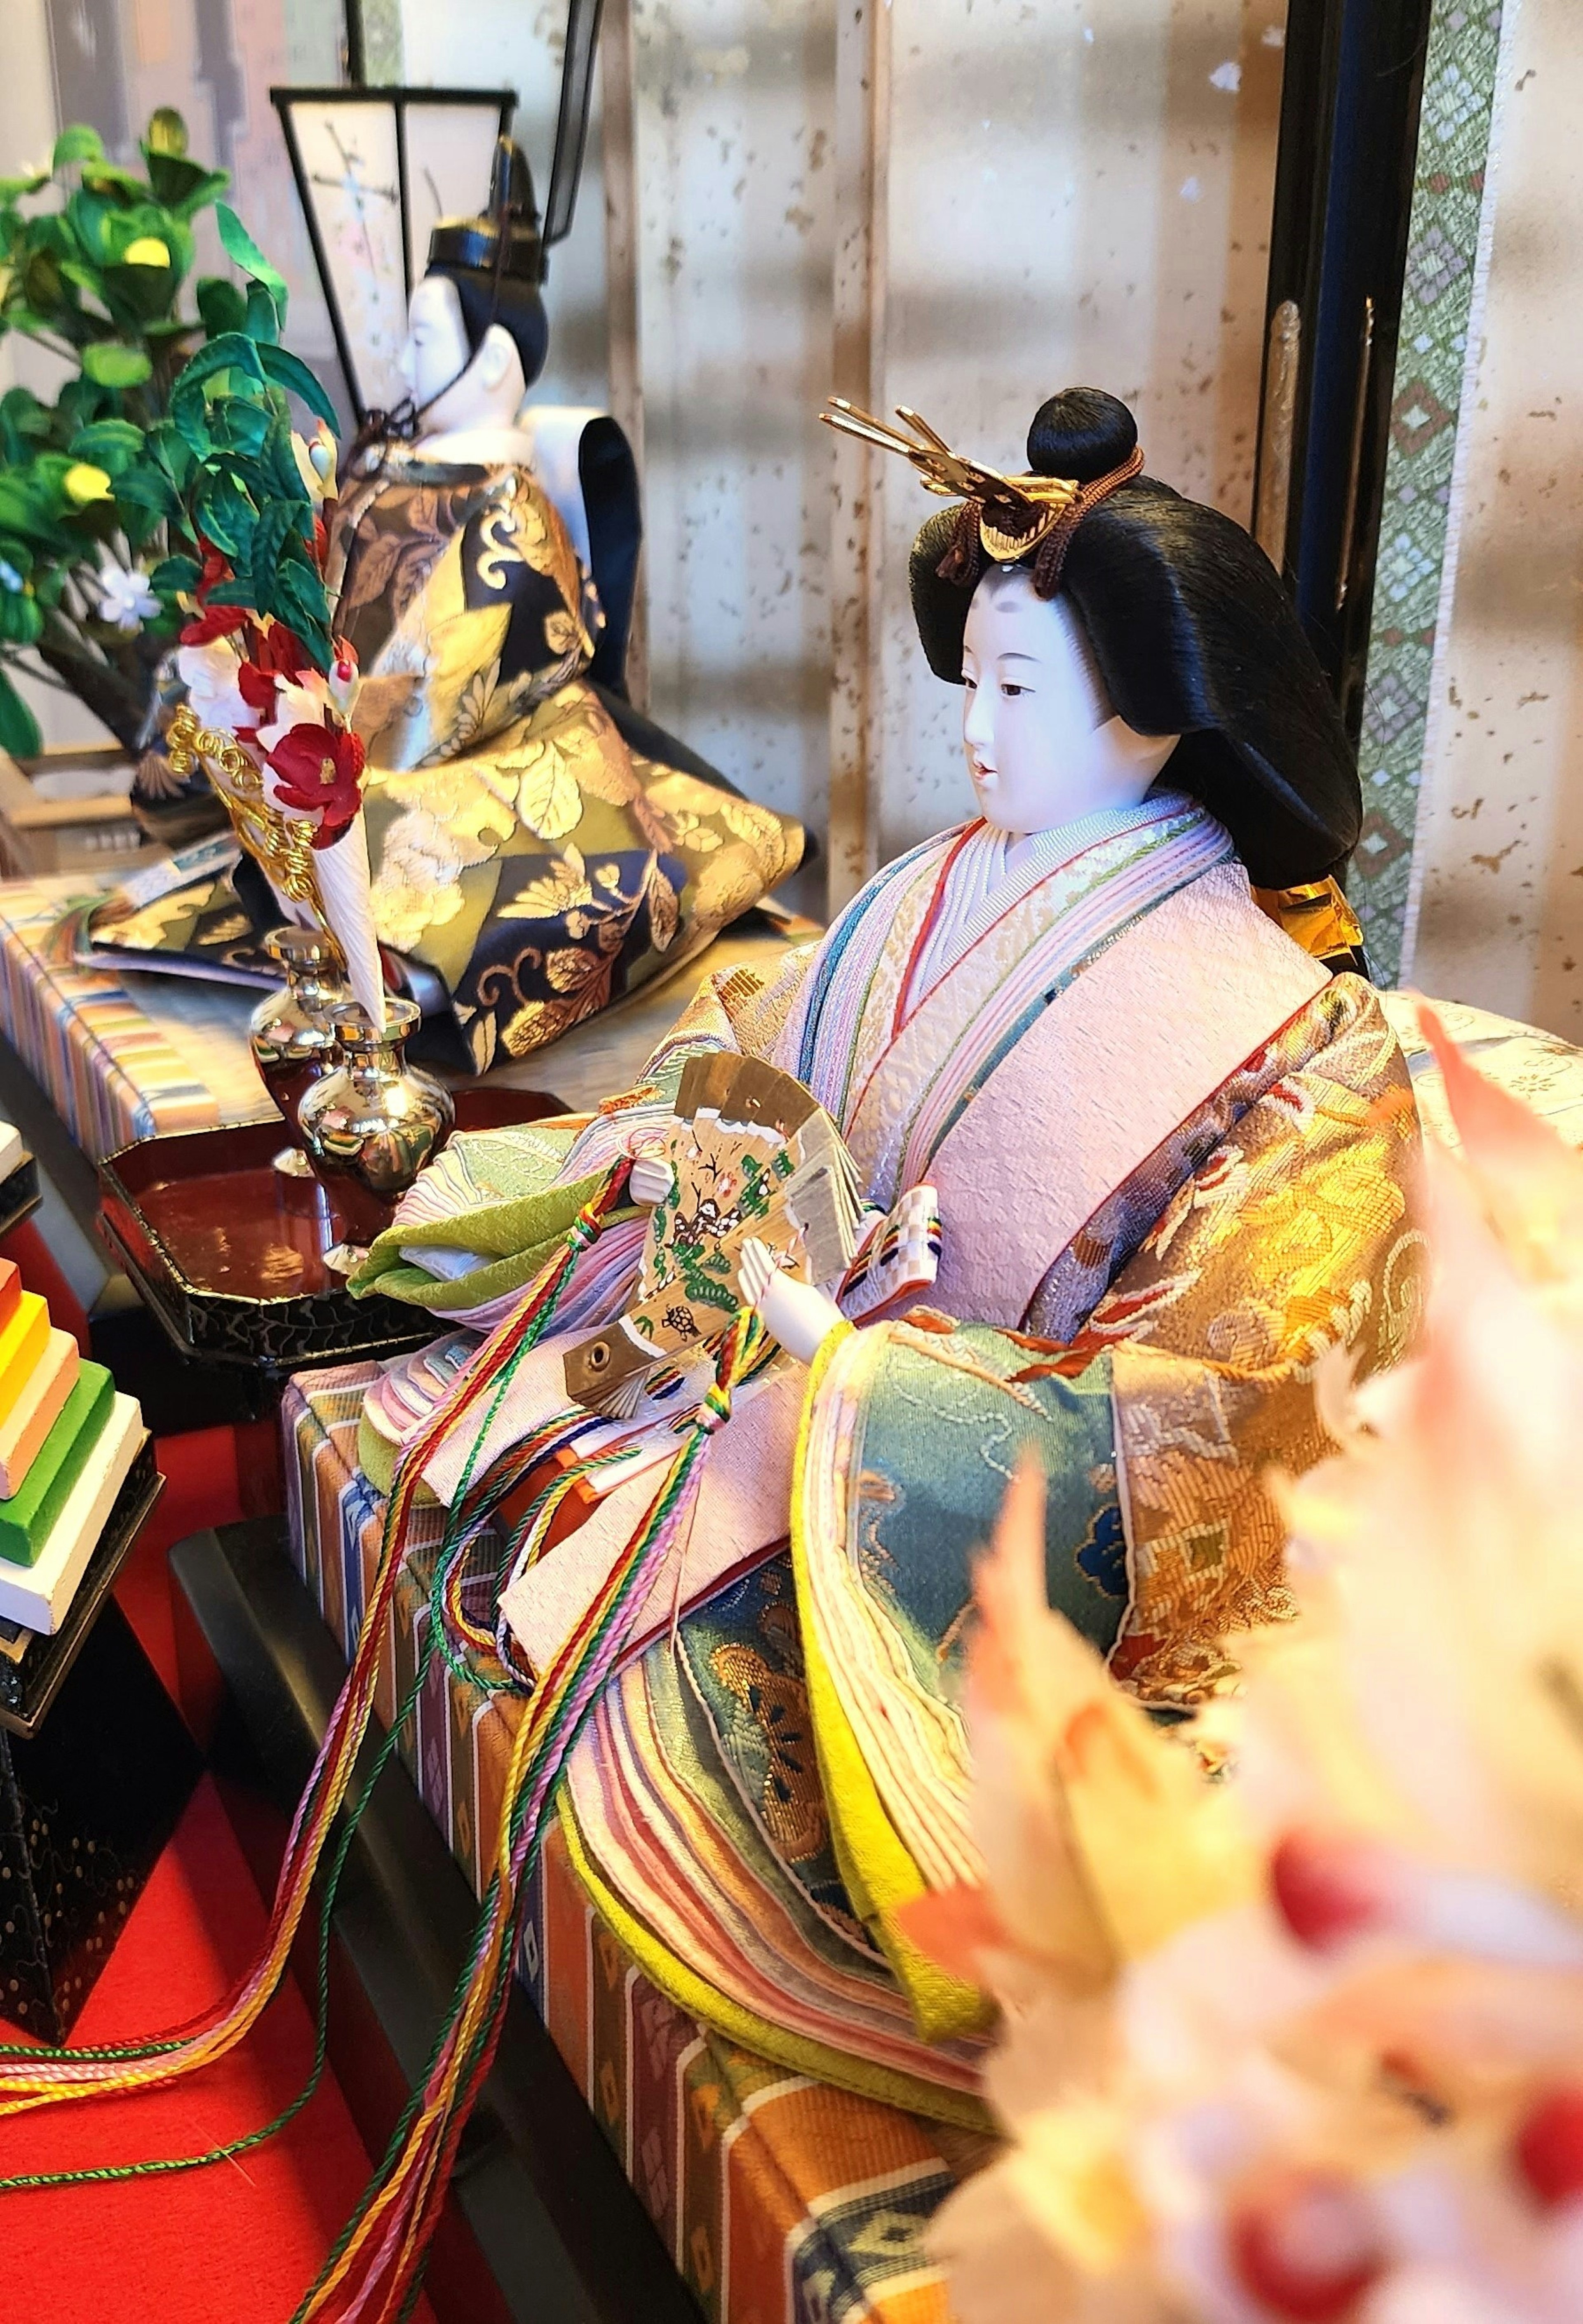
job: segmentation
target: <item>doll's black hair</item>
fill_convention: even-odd
[[[1337,706],[1278,575],[1251,537],[1230,518],[1143,474],[1121,484],[1081,520],[1069,544],[1060,583],[1081,617],[1114,710],[1140,733],[1182,735],[1162,780],[1197,798],[1228,829],[1255,885],[1280,889],[1315,881],[1336,870],[1356,845],[1362,816],[1357,764]],[[1124,464],[1138,440],[1135,420],[1123,403],[1101,391],[1076,387],[1054,395],[1039,409],[1027,437],[1027,461],[1033,473],[1091,483]],[[913,605],[926,658],[936,677],[961,683],[963,630],[972,590],[939,574],[955,535],[959,512],[950,508],[929,520],[916,537],[910,563]]]
[[[427,271],[456,284],[470,357],[476,355],[490,327],[498,322],[512,338],[520,358],[526,384],[532,385],[541,373],[548,351],[548,324],[540,290],[545,277],[545,254],[531,173],[524,155],[509,138],[502,136],[493,149],[488,208],[475,218],[441,218],[431,230]]]
[[[455,283],[470,355],[475,355],[491,325],[498,322],[513,340],[521,361],[525,383],[530,387],[541,374],[548,352],[549,325],[539,286],[518,275],[503,274],[498,281],[492,270],[431,263],[428,272]]]

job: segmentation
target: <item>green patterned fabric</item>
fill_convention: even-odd
[[[556,1183],[579,1130],[575,1120],[501,1130],[457,1133],[431,1169],[430,1177],[446,1187],[446,1210],[424,1221],[408,1221],[381,1232],[348,1287],[354,1296],[391,1296],[444,1314],[464,1314],[528,1283],[554,1253],[584,1204],[598,1191],[605,1174],[598,1168],[561,1185]],[[405,1255],[413,1250],[453,1251],[460,1248],[476,1255],[481,1263],[459,1277],[433,1275]]]
[[[853,1519],[864,1582],[912,1665],[917,1685],[954,1701],[962,1674],[975,1556],[991,1536],[1010,1475],[1024,1451],[1035,1451],[1046,1480],[1047,1584],[1052,1603],[1103,1654],[1114,1646],[1127,1598],[1126,1548],[1117,1489],[1109,1357],[1100,1351],[1072,1377],[1034,1376],[1037,1356],[1019,1336],[980,1325],[959,1325],[948,1334],[889,1334],[863,1403],[861,1498]]]
[[[1360,756],[1365,814],[1350,887],[1377,982],[1393,985],[1400,974],[1440,603],[1447,563],[1453,464],[1465,380],[1501,25],[1500,6],[1438,0],[1430,31],[1391,424]]]

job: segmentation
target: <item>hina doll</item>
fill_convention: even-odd
[[[413,291],[402,364],[412,398],[402,414],[375,416],[350,458],[333,521],[329,582],[339,588],[339,624],[364,672],[358,720],[369,758],[366,809],[380,938],[447,1003],[474,1069],[529,1052],[649,977],[676,966],[796,868],[804,835],[792,821],[738,798],[723,779],[633,710],[620,689],[638,537],[636,480],[625,438],[607,415],[520,410],[546,352],[541,244],[521,158],[505,144],[490,214],[435,227],[427,272]]]
[[[1419,1130],[1406,1069],[1372,987],[1296,944],[1253,892],[1315,888],[1343,864],[1359,829],[1358,776],[1328,689],[1272,567],[1236,523],[1146,475],[1132,417],[1109,394],[1073,389],[1040,408],[1021,475],[1005,476],[841,409],[832,418],[899,450],[955,505],[923,526],[912,555],[912,603],[930,669],[961,690],[967,818],[883,868],[815,945],[767,980],[741,971],[708,982],[633,1090],[588,1122],[533,1126],[539,1187],[508,1206],[516,1249],[548,1259],[580,1210],[584,1238],[548,1335],[483,1400],[460,1396],[423,1475],[455,1513],[490,1476],[515,1479],[497,1513],[538,1512],[507,1553],[499,1646],[520,1676],[556,1670],[637,1535],[689,1413],[713,1432],[684,1539],[629,1624],[627,1656],[573,1749],[559,1806],[567,1845],[601,1911],[648,1974],[693,2013],[772,2058],[943,2116],[972,2120],[979,1999],[911,1951],[894,1914],[919,1892],[977,1877],[959,1681],[973,1563],[1017,1460],[1031,1450],[1045,1474],[1048,1592],[1143,1702],[1180,1717],[1230,1681],[1238,1631],[1293,1614],[1266,1469],[1302,1471],[1325,1449],[1313,1381],[1334,1351],[1361,1372],[1397,1359],[1417,1317],[1420,1240],[1410,1191]],[[723,1406],[678,1357],[620,1402],[587,1393],[592,1352],[630,1327],[661,1244],[705,1220],[732,1258],[723,1306],[756,1309],[779,1352]],[[730,1127],[799,1085],[853,1188],[851,1257],[800,1264],[796,1235],[740,1231],[752,1138]],[[364,1288],[396,1266],[500,1250],[504,1206],[442,1218],[456,1158],[375,1250]],[[621,1199],[593,1228],[584,1204],[630,1164]]]

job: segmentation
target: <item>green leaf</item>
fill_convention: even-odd
[[[98,420],[79,430],[69,443],[68,451],[73,460],[89,462],[104,468],[113,479],[141,457],[144,445],[144,431],[128,420],[112,418]]]
[[[170,596],[195,592],[201,576],[201,566],[198,559],[188,555],[177,554],[168,557],[153,567],[149,576],[150,586],[158,594]]]
[[[56,533],[54,521],[60,496],[51,484],[39,474],[37,462],[0,471],[0,530],[34,540],[66,537]]]
[[[185,157],[189,150],[189,134],[184,117],[172,106],[161,106],[152,115],[143,143],[144,153],[155,153],[174,158]]]
[[[147,435],[150,456],[179,491],[184,491],[190,479],[195,463],[194,452],[174,422],[168,418],[155,423]]]
[[[0,178],[0,205],[9,207],[19,198],[34,194],[49,182],[50,171],[30,172],[14,178]]]
[[[49,319],[62,303],[64,294],[60,261],[52,251],[39,248],[31,254],[21,270],[21,280],[28,306],[37,315]]]
[[[97,341],[86,346],[82,352],[83,372],[101,387],[125,388],[140,385],[152,376],[152,365],[147,352],[117,341]]]
[[[269,602],[260,601],[260,610],[269,612],[286,622],[315,657],[321,670],[327,670],[330,659],[330,642],[327,623],[328,609],[324,583],[317,567],[292,560],[281,562]]]
[[[124,206],[127,200],[145,202],[150,189],[146,180],[136,171],[119,164],[105,161],[84,166],[83,185],[95,193],[104,195],[114,203]]]
[[[219,202],[215,209],[220,240],[227,254],[243,272],[263,286],[274,304],[281,321],[284,319],[288,293],[285,280],[262,254],[234,211],[226,205]]]
[[[200,531],[232,561],[249,554],[257,520],[257,509],[234,474],[224,472],[205,476],[192,500],[192,516]]]
[[[258,461],[274,418],[268,406],[229,396],[212,404],[208,414],[216,447],[228,453],[243,455],[251,461]]]
[[[308,512],[299,503],[273,499],[265,503],[260,512],[252,544],[251,561],[253,581],[262,602],[272,602],[279,591],[279,573],[283,555],[292,541],[301,544]]]
[[[242,292],[228,279],[214,276],[199,277],[195,286],[195,296],[199,314],[211,338],[230,332],[242,332],[245,329],[246,304]]]
[[[0,671],[0,746],[15,757],[22,758],[38,755],[42,750],[42,739],[36,719],[4,671]]]
[[[65,127],[57,138],[52,153],[52,169],[57,171],[72,162],[103,161],[105,158],[103,144],[97,132],[86,124],[77,124]]]
[[[160,202],[186,219],[226,189],[231,180],[227,171],[208,169],[186,158],[164,156],[146,150],[150,184]]]
[[[264,375],[255,344],[243,332],[225,332],[209,340],[193,355],[181,372],[171,398],[172,412],[179,399],[196,400],[203,384],[217,374],[231,369],[237,370],[262,388],[264,384]]]
[[[273,301],[263,286],[256,282],[250,282],[246,289],[245,308],[247,335],[258,344],[278,344],[280,319]]]
[[[162,515],[141,505],[127,506],[118,490],[114,505],[115,518],[133,552],[140,552],[152,542],[166,520]]]
[[[174,484],[152,461],[144,461],[121,474],[115,481],[116,508],[123,512],[129,508],[147,511],[157,520],[176,521],[182,513],[181,498]]]
[[[116,323],[124,328],[140,330],[168,314],[179,279],[172,268],[137,264],[111,264],[105,267],[103,278],[106,300]]]
[[[318,378],[302,360],[280,346],[265,346],[259,348],[259,358],[266,376],[274,383],[294,393],[334,430],[339,424],[336,410]]]
[[[75,379],[68,381],[58,397],[56,410],[69,431],[88,424],[102,414],[108,392],[86,377],[80,375]]]
[[[100,269],[82,262],[68,259],[60,262],[60,272],[64,281],[86,294],[97,303],[102,303],[102,284]]]
[[[36,642],[44,627],[43,613],[31,589],[17,590],[0,586],[0,641],[16,646],[28,646]]]
[[[297,465],[290,426],[284,419],[278,419],[272,423],[260,456],[261,475],[270,496],[300,503],[307,516],[312,511],[309,493]]]
[[[259,603],[249,568],[244,567],[236,577],[216,585],[206,593],[206,604],[222,606],[242,606],[251,610],[259,608]]]

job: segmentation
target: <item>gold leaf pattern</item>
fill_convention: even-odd
[[[549,873],[529,882],[512,899],[498,907],[499,918],[507,918],[554,919],[579,905],[593,905],[594,899],[583,856],[575,846],[567,849],[565,859]]]
[[[603,1006],[608,992],[608,979],[601,979],[585,985],[579,993],[564,999],[530,1001],[519,1010],[502,1031],[501,1043],[512,1057],[521,1057],[553,1040]]]
[[[676,890],[661,868],[657,863],[650,872],[648,887],[650,939],[656,951],[663,953],[669,949],[676,937],[680,919],[680,902]]]
[[[722,835],[692,809],[681,808],[668,813],[665,818],[669,835],[674,844],[687,853],[705,854],[719,849],[722,844]]]
[[[567,994],[579,991],[604,966],[597,954],[590,953],[578,946],[552,949],[546,956],[544,966],[547,980],[555,992]]]
[[[538,838],[550,842],[564,838],[576,826],[583,816],[582,793],[567,756],[557,742],[545,740],[529,742],[523,751],[502,760],[502,767],[517,775],[516,805],[522,821]]]

